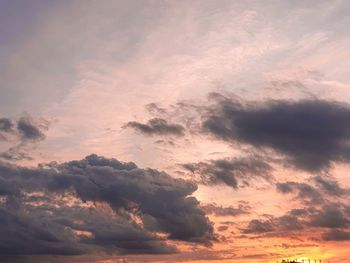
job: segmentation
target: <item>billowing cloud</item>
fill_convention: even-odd
[[[350,108],[347,104],[343,104],[331,101],[317,100],[302,100],[294,102],[281,100],[272,101],[268,101],[262,104],[244,103],[234,99],[220,97],[215,105],[209,109],[202,126],[204,131],[220,139],[230,142],[238,142],[251,145],[259,149],[271,149],[285,157],[287,162],[300,169],[313,172],[328,169],[333,162],[348,162],[350,159],[350,149],[349,145],[350,137]]]
[[[95,155],[91,155],[82,160],[66,162],[61,164],[53,163],[41,165],[36,168],[27,168],[6,163],[0,163],[0,221],[0,254],[49,254],[72,255],[89,253],[95,251],[113,251],[121,253],[170,253],[176,251],[174,246],[167,244],[167,240],[175,240],[206,244],[215,239],[212,225],[199,205],[198,201],[190,195],[198,188],[195,184],[181,179],[174,179],[165,173],[150,169],[140,169],[133,163],[122,163],[115,159],[109,159]]]
[[[169,123],[165,120],[160,118],[154,118],[152,119],[151,119],[145,124],[138,122],[133,121],[126,124],[125,127],[129,127],[134,129],[146,135],[152,136],[153,135],[164,135],[183,136],[184,134],[184,127],[178,124],[175,124]]]
[[[271,169],[272,169],[270,165],[259,158],[251,157],[244,158],[236,158],[226,159],[212,160],[208,162],[190,163],[182,165],[184,169],[196,174],[199,174],[200,177],[199,182],[206,184],[225,184],[234,188],[238,188],[240,183],[241,186],[248,185],[250,180],[254,179],[258,179],[271,180],[272,178],[270,173]]]

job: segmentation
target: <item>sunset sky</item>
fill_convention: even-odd
[[[272,1],[194,0],[0,0],[0,262],[275,262],[282,259],[320,259],[324,262],[350,262],[350,2],[345,0]]]

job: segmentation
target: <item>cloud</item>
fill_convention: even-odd
[[[334,229],[331,230],[326,232],[322,235],[322,239],[326,241],[349,241],[350,239],[350,233],[349,231]]]
[[[283,194],[297,194],[297,197],[301,202],[314,205],[321,204],[325,201],[321,193],[314,187],[306,183],[291,182],[289,181],[290,182],[281,183],[277,183],[276,185],[277,191]]]
[[[13,128],[13,123],[10,119],[6,118],[0,118],[0,131],[5,132],[11,132]]]
[[[350,222],[350,219],[346,216],[342,208],[339,204],[325,204],[321,209],[314,212],[310,217],[309,222],[310,226],[326,228],[340,228],[344,227],[349,226]]]
[[[317,176],[313,178],[317,185],[328,194],[330,195],[339,196],[343,195],[348,194],[350,193],[349,189],[347,189],[340,187],[340,186],[336,180],[334,180],[320,176]]]
[[[132,122],[128,122],[124,127],[129,127],[134,129],[144,134],[149,136],[158,135],[166,135],[183,136],[184,134],[184,127],[178,124],[173,124],[169,123],[165,120],[160,118],[153,118],[148,121],[147,124],[145,124],[133,121]]]
[[[156,170],[139,168],[133,163],[124,163],[114,159],[109,159],[95,155],[90,155],[83,159],[60,164],[52,163],[40,165],[36,168],[27,168],[0,162],[0,211],[2,223],[0,227],[0,254],[54,254],[67,255],[84,254],[93,251],[104,251],[124,253],[171,253],[176,251],[175,247],[167,244],[166,240],[174,240],[204,244],[208,244],[215,239],[212,225],[201,208],[199,202],[191,195],[198,188],[194,183],[180,179],[174,179],[167,174]]]
[[[211,204],[209,204],[202,206],[202,208],[206,213],[207,214],[213,214],[217,216],[237,216],[247,214],[251,213],[250,212],[251,207],[245,204],[239,204],[237,208],[231,206],[227,207],[219,206],[217,204],[213,203]]]
[[[33,158],[25,151],[23,151],[23,145],[20,144],[13,147],[12,147],[1,153],[0,154],[0,158],[1,158],[8,161],[13,161],[28,160],[32,160]]]
[[[236,189],[239,187],[239,183],[245,185],[249,185],[249,181],[252,179],[256,179],[261,178],[268,181],[272,179],[270,172],[272,169],[269,164],[265,162],[259,158],[253,157],[246,157],[244,158],[238,158],[226,159],[212,160],[208,162],[204,162],[183,164],[182,167],[187,170],[193,173],[198,173],[200,176],[200,182],[206,184],[225,184],[232,187]]]
[[[45,139],[44,130],[48,130],[49,122],[43,119],[37,120],[33,119],[30,115],[26,114],[15,121],[10,120],[12,119],[4,118],[0,118],[0,140],[5,141],[13,145],[5,151],[0,153],[0,158],[8,161],[31,160],[32,158],[27,152],[29,146],[34,144]]]
[[[277,236],[283,233],[287,234],[288,233],[302,230],[305,226],[303,220],[301,220],[295,215],[293,215],[290,211],[284,215],[277,217],[272,216],[268,216],[268,219],[264,220],[258,219],[253,219],[248,223],[247,228],[241,229],[242,233],[247,234],[265,234],[269,233],[268,237],[269,236]]]
[[[263,233],[270,232],[274,230],[274,226],[272,222],[268,220],[262,221],[263,220],[254,219],[250,221],[246,229],[243,230],[243,233],[247,234],[256,233]]]
[[[47,227],[42,226],[46,223],[53,225],[43,220],[37,221],[25,214],[23,215],[12,213],[3,209],[0,209],[0,220],[1,224],[0,231],[0,255],[24,255],[28,254],[32,255],[36,254],[38,255],[42,254],[61,255],[78,255],[83,253],[83,251],[71,241],[62,242],[59,232],[55,233]],[[65,231],[66,232],[62,227],[61,237]]]
[[[349,105],[331,101],[319,100],[302,100],[293,102],[281,100],[269,101],[262,103],[243,103],[236,99],[221,96],[216,99],[216,103],[209,108],[202,124],[203,131],[212,135],[218,138],[232,143],[237,142],[254,146],[258,149],[272,149],[277,153],[283,155],[288,163],[299,169],[314,172],[328,169],[333,162],[348,162],[350,159],[350,149],[349,145],[350,137],[350,109]]]
[[[245,228],[241,229],[241,232],[245,234],[262,235],[266,237],[274,237],[278,236],[291,237],[296,234],[307,234],[303,229],[314,230],[314,233],[320,233],[319,229],[328,229],[328,232],[324,232],[321,236],[324,240],[336,240],[336,238],[332,239],[330,237],[338,233],[338,231],[348,227],[350,223],[350,219],[348,215],[346,215],[346,207],[340,203],[331,203],[329,202],[319,207],[314,207],[313,205],[302,208],[294,208],[283,215],[278,217],[272,216],[267,216],[269,219],[252,219]]]
[[[20,118],[17,122],[17,129],[21,136],[23,140],[36,141],[42,140],[46,137],[40,128],[39,124],[35,123],[35,121],[29,116],[25,116]]]

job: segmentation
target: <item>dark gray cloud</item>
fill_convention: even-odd
[[[32,145],[36,143],[45,139],[44,130],[47,130],[49,123],[45,120],[34,120],[30,115],[26,114],[16,121],[13,121],[7,118],[0,118],[0,140],[5,141],[13,145],[5,151],[0,153],[0,158],[9,161],[29,160],[33,158],[28,154],[27,150],[28,146]]]
[[[46,137],[45,136],[40,127],[37,123],[34,122],[32,118],[28,116],[25,116],[20,118],[17,122],[17,129],[19,132],[23,140],[37,141],[42,140]]]
[[[265,162],[259,158],[253,157],[248,157],[246,158],[238,158],[226,159],[212,160],[208,162],[204,162],[183,164],[182,167],[191,172],[200,175],[200,182],[206,184],[218,184],[222,183],[237,189],[239,187],[239,183],[244,186],[249,185],[249,180],[261,178],[265,180],[271,180],[272,178],[270,172],[272,169],[269,164]]]
[[[106,251],[124,253],[170,253],[176,251],[175,247],[167,245],[165,240],[177,240],[197,243],[208,244],[215,239],[212,225],[201,208],[199,203],[195,198],[190,196],[197,188],[194,183],[180,179],[174,179],[165,173],[150,169],[140,169],[133,163],[122,163],[115,159],[109,159],[95,155],[91,155],[82,160],[68,162],[61,164],[53,163],[41,165],[36,168],[27,168],[0,162],[0,195],[4,201],[0,203],[0,254],[51,254],[70,255],[90,253],[92,251]],[[164,233],[164,237],[156,236],[159,232]]]
[[[246,228],[242,229],[242,233],[247,234],[265,234],[269,233],[269,236],[279,235],[282,233],[287,233],[295,231],[301,231],[304,227],[303,221],[302,221],[296,216],[289,212],[283,216],[277,217],[269,216],[269,218],[264,220],[258,219],[254,219],[249,222]]]
[[[240,204],[236,207],[229,206],[229,207],[218,206],[217,204],[213,203],[211,204],[209,204],[202,206],[202,208],[206,213],[207,214],[213,214],[217,216],[237,216],[247,214],[251,213],[250,212],[251,208],[249,205],[245,204]]]
[[[243,233],[248,234],[257,233],[261,233],[272,232],[275,228],[271,220],[262,220],[254,219],[250,221],[247,227],[243,231]]]
[[[300,208],[295,208],[289,211],[286,215],[295,218],[303,228],[312,229],[329,229],[321,237],[321,239],[326,240],[341,241],[346,235],[341,233],[347,233],[344,231],[350,227],[350,212],[348,204],[349,190],[346,188],[341,188],[336,180],[324,175],[313,177],[310,183],[314,183],[315,187],[307,183],[288,182],[276,184],[277,191],[283,194],[292,194],[296,200],[300,201],[305,206]],[[275,230],[279,227],[275,227],[272,232],[272,237],[276,234]],[[283,233],[287,236],[290,234],[288,230]],[[316,233],[320,231],[315,230]]]
[[[278,192],[285,194],[296,194],[298,199],[302,202],[307,204],[316,205],[324,203],[324,199],[323,196],[318,189],[306,183],[290,182],[287,182],[283,183],[277,183],[276,186]]]
[[[326,241],[349,241],[350,239],[350,233],[349,231],[336,229],[333,229],[326,232],[322,235],[322,239]]]
[[[316,184],[329,195],[338,196],[347,195],[345,194],[350,194],[350,190],[345,188],[342,188],[338,183],[336,180],[320,176],[317,176],[313,178]]]
[[[10,212],[4,209],[0,209],[0,255],[24,255],[29,254],[31,255],[35,254],[40,255],[40,254],[63,255],[78,255],[84,252],[71,240],[67,240],[62,243],[62,239],[66,233],[63,228],[60,229],[61,233],[52,231],[47,226],[45,227],[44,223],[51,225],[55,225],[48,222],[42,221],[37,221],[32,217],[28,216],[27,213],[23,214]]]
[[[323,206],[320,210],[317,210],[310,215],[309,224],[310,226],[326,228],[341,228],[349,226],[350,220],[346,215],[344,212],[344,210],[341,206],[341,205],[334,203],[336,204],[327,204]]]
[[[31,160],[33,159],[27,152],[22,149],[24,145],[20,144],[13,147],[11,147],[5,151],[1,153],[0,154],[0,158],[1,158],[8,161],[14,161],[27,160]]]
[[[260,149],[272,149],[285,157],[287,162],[300,169],[313,172],[327,169],[331,166],[332,162],[348,162],[350,159],[350,149],[349,145],[350,137],[350,107],[346,104],[341,104],[333,101],[313,100],[304,100],[293,102],[280,100],[267,102],[264,104],[242,103],[236,100],[221,96],[213,106],[209,108],[202,125],[204,131],[220,139],[230,142],[238,142],[251,145]]]
[[[168,135],[179,136],[183,136],[185,131],[184,127],[178,124],[175,124],[169,123],[165,120],[160,118],[155,118],[151,119],[145,124],[138,122],[133,121],[126,124],[125,127],[129,127],[134,129],[146,135],[152,136],[153,135]]]
[[[11,132],[13,128],[14,124],[13,123],[10,119],[6,118],[0,118],[0,131],[5,132]]]
[[[307,206],[303,208],[295,208],[287,212],[286,214],[279,217],[270,216],[266,219],[252,219],[245,228],[241,229],[241,233],[269,237],[274,237],[278,236],[291,237],[296,234],[300,234],[305,229],[315,229],[315,233],[320,232],[319,229],[323,230],[326,229],[328,230],[320,237],[326,240],[335,240],[337,239],[335,237],[332,239],[331,236],[341,232],[348,228],[350,223],[350,218],[346,213],[346,207],[340,203],[327,203],[319,207]]]

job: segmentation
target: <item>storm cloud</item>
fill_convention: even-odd
[[[348,162],[350,159],[350,109],[349,105],[331,101],[317,100],[302,100],[293,102],[281,100],[271,101],[263,103],[242,103],[236,100],[228,98],[220,98],[213,106],[209,108],[202,124],[203,131],[212,135],[218,138],[232,143],[237,142],[251,145],[258,149],[271,149],[285,157],[286,161],[290,164],[299,169],[314,172],[328,169],[333,162]]]
[[[0,227],[0,254],[51,254],[70,255],[90,253],[92,251],[113,251],[121,253],[169,253],[177,251],[175,247],[167,244],[165,240],[176,240],[203,244],[208,245],[215,238],[212,225],[201,208],[196,198],[189,196],[198,188],[195,184],[185,180],[172,178],[168,174],[151,169],[140,169],[133,163],[124,163],[114,159],[109,159],[95,155],[91,155],[81,160],[68,162],[60,164],[54,163],[40,165],[36,168],[27,168],[6,163],[0,163],[0,211],[2,223]],[[162,238],[155,233],[164,233]]]

